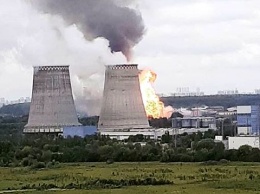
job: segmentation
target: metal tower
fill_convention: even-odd
[[[138,65],[133,64],[129,65],[115,65],[106,67],[105,81],[103,97],[103,101],[99,120],[98,129],[100,132],[105,131],[126,130],[133,129],[140,129],[149,128],[149,125],[144,106],[140,89]]]

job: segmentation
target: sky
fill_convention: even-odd
[[[154,86],[157,93],[169,94],[175,92],[177,87],[189,87],[194,90],[198,87],[207,94],[213,94],[220,90],[232,90],[237,89],[242,92],[249,92],[260,87],[260,79],[258,75],[260,71],[260,0],[254,0],[135,0],[128,5],[141,12],[145,25],[145,34],[139,44],[134,47],[133,63],[138,63],[140,69],[151,69],[157,73],[157,79]],[[93,41],[87,41],[75,24],[67,26],[61,17],[40,13],[25,0],[0,0],[0,97],[12,100],[22,97],[31,96],[33,66],[46,65],[70,65],[72,85],[75,98],[79,101],[90,100],[94,98],[101,98],[102,95],[105,65],[125,63],[127,59],[120,53],[112,54],[108,47],[108,41],[102,38],[98,38]]]

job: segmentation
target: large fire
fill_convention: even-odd
[[[169,115],[169,107],[165,108],[164,105],[164,103],[160,101],[159,97],[157,96],[153,87],[153,83],[154,83],[157,77],[156,73],[155,73],[150,70],[143,70],[139,75],[141,91],[144,104],[147,116],[150,118],[157,118],[168,117]]]

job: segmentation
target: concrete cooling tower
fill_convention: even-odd
[[[134,129],[142,129],[149,128],[149,125],[144,106],[141,93],[139,79],[139,71],[137,65],[115,65],[106,67],[105,81],[103,97],[103,101],[99,120],[98,127],[99,132],[110,131],[116,131]]]
[[[62,133],[64,127],[80,126],[79,125],[76,111],[72,94],[69,70],[69,66],[38,66],[34,68],[32,99],[30,108],[28,124],[25,126],[24,133]]]

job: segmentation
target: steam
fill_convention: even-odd
[[[144,25],[142,17],[139,12],[133,9],[125,6],[129,5],[129,0],[125,2],[121,0],[31,0],[30,2],[38,9],[43,12],[54,15],[58,15],[62,17],[65,21],[67,25],[76,25],[79,30],[84,34],[85,39],[89,40],[93,40],[99,37],[103,37],[109,41],[109,46],[112,53],[117,52],[122,52],[126,57],[128,61],[131,59],[132,48],[141,40],[144,33]]]

